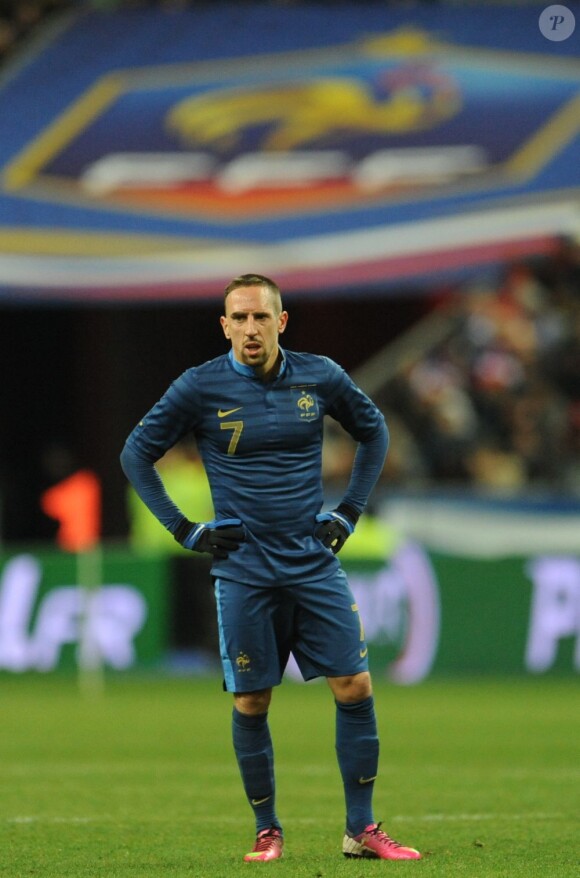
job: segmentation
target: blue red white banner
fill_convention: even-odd
[[[146,9],[113,13],[80,10],[48,33],[45,42],[0,79],[0,295],[15,300],[106,301],[181,300],[218,295],[229,278],[249,270],[271,275],[291,294],[362,289],[399,290],[439,278],[468,276],[504,261],[549,251],[558,236],[578,234],[580,166],[580,64],[577,57],[577,34],[558,42],[545,38],[538,25],[539,7],[428,7],[405,11],[354,3],[335,7],[219,6],[197,10]]]

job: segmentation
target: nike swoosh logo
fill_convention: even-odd
[[[359,653],[361,658],[365,658],[367,656],[368,652],[368,648],[363,649],[365,650],[359,650]]]
[[[361,776],[359,779],[359,784],[367,784],[375,780],[377,776],[369,777],[371,778],[366,778]]]
[[[217,413],[218,418],[222,418],[241,410],[242,407],[238,407],[225,411],[219,409]]]
[[[272,796],[267,796],[267,797],[260,799],[251,799],[251,804],[255,806],[262,804],[268,801],[271,797]]]

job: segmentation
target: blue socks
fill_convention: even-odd
[[[346,828],[352,835],[358,835],[369,825],[375,823],[372,806],[373,788],[378,769],[379,746],[373,696],[361,702],[350,704],[336,702],[336,751],[344,788],[346,808]],[[233,744],[245,792],[255,815],[257,832],[272,826],[281,827],[275,812],[275,790],[273,749],[268,723],[268,714],[252,715],[241,714],[234,706],[232,718]]]
[[[275,825],[281,828],[275,812],[275,792],[273,748],[268,723],[268,714],[250,715],[242,714],[234,706],[232,718],[232,734],[234,748],[246,795],[255,815],[257,832]]]
[[[379,745],[373,696],[369,696],[365,701],[354,703],[336,703],[336,748],[338,761],[344,787],[346,807],[346,828],[352,835],[358,835],[368,826],[374,823],[372,804],[374,782],[378,769]]]

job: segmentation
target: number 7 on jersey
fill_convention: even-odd
[[[219,425],[221,430],[232,430],[233,432],[228,446],[227,455],[234,455],[243,429],[244,422],[240,420],[239,421],[223,422]]]

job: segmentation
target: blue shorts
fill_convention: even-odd
[[[247,692],[270,688],[280,683],[291,652],[305,681],[320,676],[332,677],[352,675],[368,670],[368,653],[362,622],[344,572],[340,570],[326,579],[294,586],[255,587],[219,578],[215,582],[220,648],[224,677],[224,689],[231,692]]]

